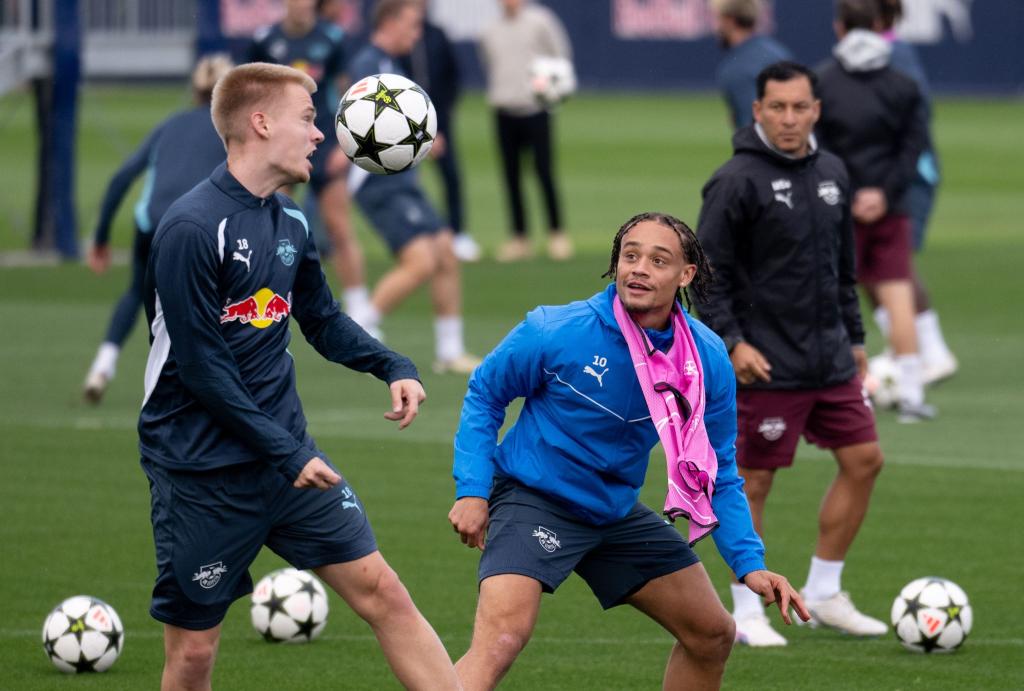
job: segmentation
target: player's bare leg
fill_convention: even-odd
[[[347,289],[360,287],[366,285],[365,259],[351,220],[349,196],[345,179],[342,175],[330,181],[322,191],[318,199],[318,206],[333,247],[332,260],[333,267],[343,287]]]
[[[370,625],[392,670],[401,684],[409,689],[456,689],[460,688],[451,660],[436,633],[414,604],[407,590],[379,552],[350,562],[325,566],[315,569],[316,574],[335,590],[357,614]]]
[[[438,268],[438,260],[433,237],[426,235],[422,235],[413,239],[399,251],[397,264],[378,281],[373,293],[372,302],[379,314],[384,315],[389,313],[418,288],[434,276]]]
[[[541,583],[533,578],[516,574],[503,574],[490,577],[481,582],[472,640],[470,648],[455,666],[460,680],[467,691],[493,690],[505,675],[518,655],[525,647],[532,633],[540,609]]]
[[[812,625],[825,625],[855,636],[878,636],[887,632],[887,626],[881,621],[858,611],[849,595],[841,590],[840,580],[846,554],[861,525],[866,514],[875,480],[883,465],[883,456],[877,442],[866,442],[836,449],[835,454],[839,468],[837,476],[824,497],[819,515],[819,532],[818,541],[808,575],[808,580],[802,591],[808,608],[812,615]]]
[[[895,355],[910,354],[917,353],[918,349],[916,331],[914,324],[915,307],[914,302],[913,284],[909,280],[881,281],[873,289],[880,305],[886,308],[889,314],[890,322],[890,344]]]
[[[720,688],[725,666],[734,642],[735,628],[733,619],[721,603],[702,564],[697,564],[652,580],[626,601],[655,620],[676,638],[664,675],[663,688],[667,690],[686,689],[691,691]]]
[[[835,450],[839,472],[823,498],[819,514],[819,534],[815,554],[819,559],[842,562],[866,515],[875,481],[883,466],[883,455],[877,441],[843,447]]]
[[[161,691],[209,691],[211,687],[211,677],[218,647],[221,625],[206,630],[195,631],[164,624],[165,660],[161,684]]]
[[[459,262],[454,252],[453,235],[450,231],[444,230],[434,236],[435,249],[438,265],[431,284],[431,293],[435,315],[440,317],[461,315],[462,298],[461,283],[461,272]]]

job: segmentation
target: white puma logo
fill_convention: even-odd
[[[584,366],[583,372],[588,374],[596,378],[600,386],[603,388],[603,381],[602,381],[604,374],[610,369],[606,367],[599,375],[590,365]]]
[[[251,270],[250,261],[252,250],[249,250],[248,254],[244,256],[238,251],[234,251],[233,254],[232,259],[245,263],[248,272]]]

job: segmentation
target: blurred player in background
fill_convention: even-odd
[[[898,421],[909,423],[935,418],[936,410],[924,402],[924,377],[915,324],[911,228],[902,200],[916,174],[918,160],[928,146],[928,131],[920,113],[922,96],[912,80],[889,66],[891,45],[873,30],[881,20],[878,0],[839,0],[836,6],[835,30],[839,41],[833,50],[834,57],[818,69],[821,115],[817,128],[821,146],[841,157],[849,170],[852,192],[851,211],[855,224],[858,278],[874,303],[883,306],[890,316],[889,343],[898,367]]]
[[[733,138],[734,156],[705,184],[698,233],[716,277],[699,306],[701,319],[724,340],[739,384],[736,457],[757,531],[764,538],[764,507],[777,469],[791,466],[801,435],[834,453],[839,470],[820,507],[818,538],[803,596],[815,622],[855,635],[876,636],[887,632],[885,623],[859,613],[839,584],[845,556],[865,516],[876,477],[883,464],[872,410],[861,382],[868,364],[856,287],[854,238],[850,213],[850,185],[844,164],[835,156],[819,149],[812,132],[820,112],[812,73],[802,65],[784,61],[767,67],[757,78],[757,98],[752,109],[756,124],[739,130]],[[738,641],[754,646],[785,646],[787,641],[772,628],[757,594],[734,582],[732,590]]]
[[[555,14],[549,9],[527,0],[501,0],[502,15],[482,32],[480,39],[480,56],[487,82],[487,103],[494,108],[505,188],[511,216],[513,237],[499,248],[496,257],[499,261],[516,261],[532,257],[533,251],[527,233],[526,214],[521,183],[521,156],[527,148],[532,154],[544,201],[548,228],[548,256],[556,260],[567,260],[573,256],[573,245],[564,230],[561,206],[555,178],[552,138],[553,116],[531,88],[530,66],[536,58],[546,56],[571,59],[571,48],[567,33]]]
[[[430,283],[435,319],[435,371],[469,374],[479,362],[478,358],[466,352],[463,335],[461,273],[459,263],[454,253],[452,232],[443,223],[425,195],[415,169],[391,175],[374,175],[352,165],[349,186],[360,209],[396,258],[396,264],[376,283],[368,310],[353,317],[372,334],[379,335],[380,321],[423,284]],[[403,74],[399,60],[410,52],[420,37],[423,19],[422,0],[379,0],[373,9],[371,42],[353,58],[349,66],[349,76],[353,85],[366,76],[383,73]]]
[[[878,28],[892,47],[891,67],[912,78],[922,94],[920,113],[929,132],[929,145],[917,162],[916,173],[900,205],[907,210],[912,226],[913,249],[915,253],[922,251],[940,179],[939,161],[931,134],[931,120],[932,112],[929,82],[914,46],[898,38],[893,27],[902,16],[902,0],[881,0],[881,14]],[[925,384],[930,384],[952,376],[958,369],[957,360],[947,345],[940,324],[938,313],[932,306],[929,293],[920,274],[914,271],[914,285],[916,316],[915,322]],[[888,337],[889,319],[886,310],[880,306],[874,312],[875,320],[884,336]],[[890,351],[879,357],[892,357]]]
[[[716,19],[716,34],[722,46],[727,52],[716,73],[716,80],[728,106],[734,130],[752,124],[752,104],[757,99],[756,82],[758,74],[770,64],[791,59],[789,51],[775,39],[769,36],[757,33],[758,24],[762,17],[764,6],[762,0],[709,0]]]
[[[714,529],[715,544],[732,571],[759,597],[779,603],[787,624],[789,603],[807,620],[802,601],[783,576],[765,570],[763,545],[756,533],[735,464],[736,413],[735,380],[722,340],[686,312],[679,300],[687,286],[701,296],[712,274],[693,232],[675,217],[647,212],[628,220],[615,236],[607,273],[614,283],[584,302],[536,308],[503,340],[471,377],[455,441],[456,501],[448,517],[465,545],[484,550],[479,565],[479,596],[471,648],[455,666],[466,689],[493,689],[531,638],[543,592],[552,593],[574,570],[586,581],[605,609],[628,603],[655,620],[676,638],[665,673],[664,688],[718,689],[736,632],[691,544]],[[686,476],[671,475],[666,514],[691,516],[690,540],[638,500],[651,451],[661,437],[668,458],[686,459]],[[518,419],[498,445],[497,436],[509,404],[519,396],[526,399]],[[671,452],[663,434],[682,442]],[[676,491],[694,501],[677,504]]]
[[[219,81],[213,93],[212,117],[227,150],[227,162],[169,208],[154,237],[145,286],[146,310],[153,334],[139,425],[141,464],[150,482],[158,572],[150,613],[164,624],[165,656],[162,689],[209,689],[223,618],[232,602],[253,589],[248,568],[265,544],[296,568],[314,570],[371,627],[394,674],[407,689],[457,689],[455,671],[442,644],[380,552],[362,506],[350,486],[326,459],[309,435],[296,388],[288,322],[293,315],[308,342],[326,359],[376,376],[390,387],[391,409],[384,416],[403,428],[413,421],[425,396],[413,362],[381,345],[339,310],[324,276],[306,219],[291,199],[275,192],[282,187],[308,181],[313,168],[310,158],[325,138],[315,125],[314,81],[302,71],[263,62],[236,67]]]
[[[462,261],[472,262],[480,259],[481,249],[473,237],[463,229],[464,217],[463,195],[454,135],[454,122],[455,108],[461,88],[461,75],[454,47],[443,29],[429,21],[426,14],[427,1],[423,0],[424,18],[421,38],[409,54],[401,60],[404,71],[427,92],[435,108],[437,116],[437,132],[431,152],[443,179],[448,222],[454,234],[454,248],[456,256]]]
[[[105,337],[87,374],[82,393],[88,402],[99,403],[115,373],[120,350],[133,328],[143,301],[143,283],[153,233],[170,204],[205,178],[225,157],[224,147],[214,128],[210,115],[210,99],[216,81],[232,67],[230,59],[220,54],[200,59],[192,73],[192,88],[195,107],[175,114],[156,127],[113,176],[104,195],[87,263],[95,273],[102,274],[109,268],[111,259],[109,243],[110,228],[116,212],[134,180],[145,171],[146,179],[141,196],[134,209],[135,230],[132,254],[131,283],[117,304]]]
[[[369,294],[366,285],[365,260],[351,221],[349,195],[346,183],[348,160],[337,144],[334,121],[337,105],[346,85],[343,78],[347,56],[345,51],[346,41],[342,28],[333,22],[318,16],[318,10],[325,0],[285,0],[286,13],[281,22],[257,32],[250,47],[249,60],[287,65],[308,73],[319,86],[314,98],[317,114],[317,126],[324,133],[325,142],[315,153],[313,174],[310,179],[310,187],[316,198],[316,207],[325,225],[332,249],[332,263],[343,288],[342,298],[346,312],[361,322],[369,304]]]

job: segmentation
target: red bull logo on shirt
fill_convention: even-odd
[[[262,288],[253,295],[240,301],[228,304],[224,307],[220,320],[220,324],[236,321],[261,329],[265,328],[276,322],[280,322],[289,316],[291,305],[291,292],[286,299],[268,288]]]

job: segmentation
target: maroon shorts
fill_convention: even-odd
[[[738,416],[737,463],[741,468],[760,469],[773,469],[791,466],[801,434],[810,442],[827,449],[834,449],[878,440],[872,406],[860,380],[855,377],[846,383],[822,389],[792,390],[738,390],[737,395]]]
[[[900,214],[889,214],[876,223],[868,225],[856,223],[854,228],[856,249],[856,266],[858,282],[867,284],[912,278],[912,230],[908,217]]]

